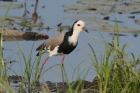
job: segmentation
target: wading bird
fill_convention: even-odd
[[[49,58],[53,56],[61,55],[62,57],[61,65],[63,65],[64,60],[65,56],[72,52],[76,47],[78,43],[78,38],[80,34],[80,32],[84,31],[88,32],[88,31],[85,26],[85,23],[81,20],[77,20],[77,22],[76,20],[72,26],[71,30],[69,32],[61,33],[57,35],[46,41],[37,48],[36,50],[39,51],[37,55],[38,56],[44,53],[49,53],[49,56],[42,62],[42,66],[40,70],[40,72],[37,79],[38,80],[39,78],[44,65]]]

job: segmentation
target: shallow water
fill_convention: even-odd
[[[74,68],[78,67],[76,71],[79,75],[84,72],[85,73],[91,65],[91,61],[90,60],[86,54],[85,51],[91,53],[91,51],[87,43],[90,43],[93,47],[96,53],[97,53],[97,57],[100,58],[100,52],[104,53],[104,48],[103,43],[102,43],[98,40],[92,39],[91,36],[94,36],[101,39],[102,35],[103,35],[105,39],[109,42],[111,42],[112,36],[110,36],[108,32],[104,32],[96,31],[89,30],[89,33],[83,32],[81,34],[79,38],[79,43],[76,49],[70,54],[66,57],[64,64],[70,81],[72,81],[76,79],[76,74],[74,75],[74,79],[72,79],[73,72]],[[54,36],[54,35],[59,33],[57,30],[57,26],[61,21],[63,25],[67,25],[70,26],[73,24],[74,20],[64,20],[64,18],[69,17],[81,16],[102,18],[108,15],[90,14],[80,14],[68,13],[64,12],[65,8],[61,6],[68,4],[76,4],[76,0],[58,0],[40,0],[38,4],[37,10],[38,16],[41,16],[43,20],[45,27],[49,26],[51,27],[50,31],[44,30],[40,32],[46,34],[50,37]],[[25,68],[24,61],[22,56],[19,52],[19,48],[16,42],[12,41],[14,42],[4,42],[3,45],[4,48],[12,49],[12,51],[6,50],[4,50],[4,58],[10,61],[11,60],[18,60],[18,62],[16,62],[11,66],[12,70],[9,70],[9,75],[13,75],[15,70],[16,74],[21,75],[21,72],[23,72]],[[122,33],[128,35],[120,37],[120,46],[123,46],[124,44],[128,44],[127,52],[130,54],[131,52],[135,54],[136,58],[139,56],[139,49],[140,45],[139,41],[140,37],[135,37],[130,33]],[[61,76],[61,71],[59,66],[57,66],[46,72],[43,76],[46,81],[61,81],[61,77],[57,74],[58,72]],[[137,26],[133,21],[134,19],[128,19],[128,16],[132,16],[132,14],[125,14],[121,15],[116,13],[112,14],[120,21],[122,21],[125,23],[119,23],[120,25],[124,25],[128,27],[135,28],[140,28],[138,24]],[[29,58],[30,54],[34,41],[18,41],[19,44],[23,50],[24,53],[27,61]],[[61,62],[61,58],[60,56],[56,56],[49,59],[45,65],[44,68],[48,68],[52,66]],[[15,16],[23,16],[24,12],[24,8],[20,8],[22,9],[11,9],[8,14],[8,15]],[[27,0],[26,7],[27,5],[27,10],[31,13],[27,15],[30,19],[34,11],[34,7],[31,6],[31,4],[35,4],[35,0]],[[36,56],[37,52],[35,49],[46,40],[41,40],[43,41],[35,41],[35,43],[33,47],[32,56],[32,63],[36,60]],[[94,68],[91,68],[86,77],[86,80],[92,81],[96,74],[94,70]],[[6,9],[0,9],[0,16],[4,15],[6,11]],[[41,62],[49,55],[47,53],[42,55]],[[85,21],[87,30],[88,29],[92,28],[91,27],[88,22],[89,21]],[[18,0],[19,1],[13,3],[17,4],[24,4],[24,0]],[[136,19],[140,19],[139,14],[137,14],[136,16],[135,14]],[[109,15],[113,21],[114,20],[115,20],[110,13]],[[84,62],[78,66],[78,64],[82,62],[83,60]],[[115,25],[115,23],[110,21],[109,22]],[[31,31],[33,31],[37,32],[37,30],[35,29]],[[6,2],[0,2],[1,3],[8,3]],[[42,6],[46,6],[43,9]],[[9,65],[8,63],[9,67],[11,64]],[[40,66],[41,68],[41,63]]]

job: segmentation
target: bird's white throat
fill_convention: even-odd
[[[68,42],[74,46],[77,44],[78,38],[80,34],[80,31],[73,31],[72,37],[71,35],[68,40],[70,41]]]

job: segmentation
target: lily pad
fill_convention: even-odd
[[[133,32],[130,33],[135,37],[140,36],[140,31],[135,31]]]
[[[106,15],[112,13],[129,13],[131,11],[140,11],[140,3],[137,2],[136,4],[133,0],[133,2],[127,2],[112,0],[100,0],[102,1],[96,0],[79,0],[78,3],[79,4],[71,5],[66,5],[62,6],[69,9],[64,10],[64,12],[73,13],[83,13],[88,14],[86,13],[91,14],[99,14]]]
[[[133,0],[133,2],[140,3],[140,0]]]
[[[110,14],[110,9],[111,11],[113,7],[111,6],[105,6],[101,5],[103,6],[96,5],[92,6],[94,5],[84,5],[79,4],[75,5],[66,5],[62,6],[69,9],[64,10],[64,12],[73,13],[83,13],[88,14],[86,13],[91,14],[104,14],[102,15]]]
[[[109,23],[107,22],[97,22],[93,21],[95,22],[89,22],[89,25],[100,27],[101,26],[109,26]]]
[[[43,23],[33,23],[26,21],[24,21],[20,23],[21,26],[26,27],[43,27]]]
[[[104,26],[96,28],[94,27],[90,29],[93,31],[97,31],[108,32],[112,32],[116,31],[116,27],[112,25],[107,25],[109,26]],[[119,25],[118,28],[119,32],[128,32],[126,33],[139,32],[140,30],[140,29],[136,28],[130,28],[123,26]]]
[[[20,8],[24,7],[22,6],[24,5],[20,4],[22,5],[12,4],[11,9]],[[9,6],[9,4],[3,4],[5,3],[1,4],[0,5],[0,10],[2,8],[3,9],[7,9]]]
[[[124,6],[118,7],[113,9],[112,12],[127,12],[125,13],[129,12],[128,13],[131,11],[140,11],[140,3],[135,4],[137,3],[133,4],[132,3]]]
[[[121,36],[128,36],[126,34],[122,34],[118,33],[120,34],[114,33],[109,33],[109,35],[114,36],[118,36],[116,35]]]
[[[18,30],[6,29],[3,31],[4,36],[3,40],[6,41],[14,41],[15,39],[20,41],[23,40],[42,40],[47,39],[50,37],[48,35],[40,33],[34,32],[26,32]],[[1,29],[0,32],[1,33],[2,33]]]
[[[110,9],[112,7],[110,6],[105,6],[93,5],[95,6],[91,5],[87,5],[77,4],[71,4],[67,5],[62,6],[69,9],[79,9],[83,10],[81,9],[89,10],[93,8],[98,9],[96,10],[100,9],[98,10],[103,9],[105,10],[106,9]]]
[[[136,24],[140,25],[140,19],[136,19],[138,20],[134,20]]]
[[[114,0],[100,0],[102,1],[96,0],[79,0],[78,3],[83,4],[96,5],[108,5],[106,6],[111,5],[123,4],[123,2]]]
[[[11,21],[12,19],[13,21],[18,20],[22,20],[20,21],[28,19],[26,17],[16,16],[7,16],[6,20],[7,19]],[[0,16],[0,21],[3,21],[4,20],[4,16]]]
[[[116,26],[114,25],[112,25],[106,22],[100,22],[102,21],[98,22],[91,22],[88,24],[92,26],[90,30],[95,31],[108,32],[112,32],[116,31]],[[129,33],[140,32],[140,29],[138,28],[130,28],[120,25],[118,25],[118,28],[119,32],[125,32]]]
[[[92,21],[90,22],[95,21],[99,21],[103,20],[96,17],[82,17],[79,16],[75,17],[67,17],[63,19],[76,20],[90,21],[88,22]]]

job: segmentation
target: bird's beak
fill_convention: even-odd
[[[88,33],[88,30],[84,27],[81,29],[85,31]]]
[[[88,30],[86,29],[85,30],[88,34]]]

